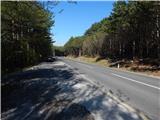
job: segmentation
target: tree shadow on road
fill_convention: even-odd
[[[88,87],[76,90],[73,86],[84,82],[85,80],[76,77],[76,73],[70,68],[64,65],[58,65],[54,66],[54,63],[47,68],[44,63],[41,67],[33,70],[29,70],[3,78],[2,79],[2,119],[9,120],[94,120],[93,116],[91,113],[95,111],[101,111],[101,110],[105,111],[107,115],[104,115],[104,112],[101,114],[103,119],[111,120],[110,118],[116,119],[120,118],[123,120],[133,120],[130,113],[124,112],[120,112],[118,106],[105,106],[103,102],[105,95],[101,94],[102,95],[96,94],[97,88],[92,86],[89,92]],[[93,92],[95,97],[91,97]],[[98,107],[102,105],[104,107]]]
[[[23,119],[33,120],[37,119],[40,120],[57,119],[61,120],[65,118],[61,114],[70,114],[65,112],[64,113],[63,109],[69,109],[67,111],[71,110],[72,108],[78,108],[76,109],[84,108],[85,114],[81,114],[79,117],[79,114],[75,114],[77,118],[81,118],[83,115],[83,119],[79,119],[81,120],[85,119],[90,113],[84,107],[78,104],[70,104],[73,98],[68,98],[63,96],[61,97],[57,96],[64,93],[68,94],[72,94],[72,89],[68,89],[68,92],[65,88],[66,87],[70,87],[77,83],[77,82],[73,80],[75,79],[75,74],[72,69],[70,69],[66,66],[57,66],[53,68],[42,68],[33,70],[29,70],[3,78],[2,79],[2,112],[2,119],[13,120],[25,120]],[[61,83],[65,83],[67,81],[74,81],[62,88]],[[65,119],[68,120],[72,117],[69,117]],[[79,112],[75,109],[74,111],[75,112]],[[61,110],[62,112],[60,115]]]

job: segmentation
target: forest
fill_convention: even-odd
[[[86,2],[87,0],[82,1],[66,0],[53,0],[47,1],[43,0],[23,1],[22,0],[12,1],[2,0],[1,3],[1,104],[1,116],[2,120],[98,120],[158,120],[160,116],[160,107],[159,102],[160,94],[160,2],[156,1],[121,1],[117,0],[113,2],[90,1]],[[84,28],[80,25],[88,26],[89,23],[90,27],[80,36],[73,36],[78,33]],[[91,22],[98,20],[101,15],[105,10],[106,14],[111,13],[98,22],[92,24]],[[56,46],[56,44],[65,44],[63,46]],[[68,42],[63,43],[67,37]],[[112,12],[109,11],[113,4]],[[67,5],[69,3],[75,6]]]
[[[93,24],[89,29],[85,31],[84,35],[75,37],[71,37],[67,43],[62,47],[58,47],[54,46],[55,51],[56,55],[61,55],[59,56],[67,55],[65,56],[71,55],[76,57],[79,56],[89,56],[93,57],[98,56],[102,58],[119,59],[143,59],[147,58],[152,59],[160,59],[160,2],[156,1],[118,1],[114,2],[112,11],[110,15],[99,22]],[[20,2],[16,1],[12,2],[3,1],[1,4],[1,65],[2,75],[36,64],[44,60],[49,56],[53,55],[53,48],[50,30],[54,23],[54,16],[52,12],[47,9],[43,2],[33,1],[24,2]]]
[[[147,58],[152,59],[160,59],[160,6],[160,2],[156,1],[116,1],[118,2],[114,2],[112,11],[110,15],[99,22],[92,24],[92,25],[82,36],[72,37],[69,40],[64,46],[65,50],[65,55],[71,55],[76,57],[81,55],[85,56],[89,56],[93,57],[98,56],[102,58],[121,59],[143,59]]]
[[[38,63],[43,60],[49,56],[53,54],[52,47],[52,41],[50,35],[50,29],[51,27],[54,23],[53,18],[52,20],[53,15],[50,11],[46,9],[42,3],[43,2],[32,1],[20,2],[16,1],[12,2],[3,1],[2,3],[1,1],[1,56],[2,54],[1,61],[1,65],[2,75],[4,75],[8,73],[16,71],[25,67],[33,65]]]

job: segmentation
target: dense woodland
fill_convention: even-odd
[[[64,52],[65,51],[63,46],[55,46],[54,44],[53,48],[53,52],[55,56],[64,56],[65,55]]]
[[[64,45],[65,49],[65,54],[67,55],[80,56],[78,55],[95,56],[99,56],[103,58],[120,59],[136,59],[134,58],[141,59],[147,58],[152,59],[160,59],[160,2],[146,1],[141,2],[135,1],[118,1],[114,3],[112,12],[109,17],[104,18],[104,19],[97,23],[95,23],[87,30],[83,36],[73,37],[70,38],[68,42]]]
[[[50,34],[50,29],[54,22],[52,19],[52,14],[45,8],[44,7],[42,3],[34,1],[22,2],[15,1],[13,2],[7,2],[3,1],[2,3],[1,1],[1,50],[2,58],[1,56],[2,70],[2,75],[7,73],[12,72],[25,67],[28,66],[35,64],[41,61],[52,54],[52,46]]]
[[[127,2],[125,1],[118,1],[114,3],[112,12],[110,15],[99,22],[94,24],[86,31],[84,35],[76,37],[71,37],[67,43],[62,47],[55,47],[56,55],[71,55],[78,56],[82,55],[91,56],[99,56],[103,58],[119,59],[128,58],[126,59],[143,58],[160,59],[160,2],[142,1],[144,2],[132,1]],[[43,2],[32,1],[24,2],[18,2],[16,1],[12,2],[2,1],[1,4],[1,53],[2,75],[7,73],[12,72],[37,63],[43,60],[49,56],[53,54],[52,47],[52,41],[50,35],[50,29],[54,24],[53,18],[53,14],[47,9]]]

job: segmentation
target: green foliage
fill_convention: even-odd
[[[48,56],[52,54],[52,45],[49,31],[54,22],[52,20],[52,14],[48,11],[42,7],[42,6],[39,2],[33,1],[24,2],[12,1],[13,2],[2,1],[1,4],[1,17],[2,19],[1,24],[1,28],[2,34],[1,32],[2,63],[2,74],[7,74],[5,73],[16,71],[14,70],[20,69],[26,66],[34,64],[39,62]]]
[[[131,59],[136,57],[137,58],[159,58],[160,60],[160,40],[159,36],[160,30],[160,14],[159,16],[160,10],[160,2],[148,1],[128,1],[130,2],[122,1],[116,1],[113,6],[113,10],[110,16],[106,18],[105,18],[99,22],[94,24],[87,30],[83,36],[81,36],[83,43],[81,47],[79,49],[82,53],[82,55],[95,56],[108,57],[116,59],[127,58]],[[76,38],[72,38],[66,43],[65,48],[66,48],[67,54],[73,54],[78,55],[79,51],[75,50],[76,46],[80,43],[76,42]]]
[[[74,37],[76,38],[72,37],[71,37],[68,42],[64,45],[65,50],[65,54],[69,55],[67,54],[78,56],[80,53],[81,55],[81,50],[83,42],[83,38],[81,37]]]
[[[53,46],[54,52],[55,52],[55,56],[64,56],[64,53],[65,51],[63,46]]]

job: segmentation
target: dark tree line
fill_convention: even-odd
[[[73,37],[64,45],[66,52],[67,55],[73,55],[77,56],[81,54],[81,55],[94,56],[106,57],[114,59],[121,59],[125,58],[130,59],[139,58],[139,59],[143,58],[160,59],[160,2],[156,1],[116,1],[113,6],[113,10],[110,16],[106,18],[105,18],[99,22],[94,24],[87,30],[83,36],[73,38]]]
[[[64,56],[64,47],[62,46],[53,46],[54,54],[56,56]]]
[[[2,74],[5,74],[9,72],[12,72],[20,68],[35,64],[39,62],[52,54],[52,46],[50,34],[50,29],[54,22],[52,19],[52,14],[46,9],[44,7],[42,3],[36,1],[20,2],[16,1],[12,2],[2,1],[1,4],[1,49],[2,55],[1,59],[2,67]]]

